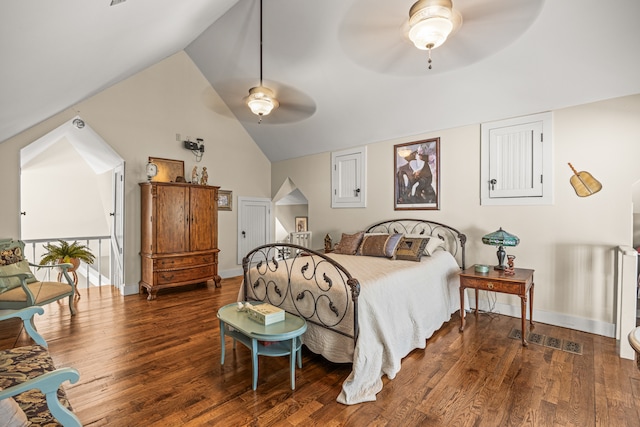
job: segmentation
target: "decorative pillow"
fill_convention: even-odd
[[[400,242],[396,250],[396,259],[400,260],[404,260],[415,261],[419,262],[424,253],[426,247],[430,239],[428,237],[424,238],[411,238],[403,237]]]
[[[339,254],[355,255],[360,245],[364,235],[364,231],[362,231],[351,235],[343,233],[340,241],[334,249],[334,253]]]
[[[14,399],[10,397],[0,400],[0,418],[3,422],[2,426],[15,427],[20,427],[29,426],[30,424],[23,410],[22,410]]]
[[[32,273],[29,266],[28,261],[25,260],[7,265],[0,265],[0,294],[8,290],[21,286],[21,280],[17,277],[4,278],[3,276],[12,275],[22,273],[30,275],[26,280],[27,283],[33,283],[38,281]]]
[[[445,248],[443,240],[436,236],[416,234],[407,234],[404,238],[427,238],[428,242],[424,251],[424,255],[431,256],[436,250],[440,249],[444,250]]]
[[[356,254],[358,255],[378,257],[395,258],[396,250],[403,236],[402,234],[397,233],[391,235],[387,234],[375,235],[365,235]]]
[[[438,249],[443,250],[444,250],[444,242],[439,237],[435,236],[430,236],[430,237],[425,249],[425,254],[428,256],[432,256],[434,252],[438,250]]]
[[[3,248],[0,252],[0,265],[8,265],[16,263],[23,260],[22,248],[18,246],[14,247]]]

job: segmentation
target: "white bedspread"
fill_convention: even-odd
[[[372,257],[331,254],[332,258],[344,266],[360,283],[361,289],[358,301],[359,335],[355,348],[352,339],[326,330],[309,322],[307,331],[303,336],[303,342],[311,350],[334,362],[352,362],[352,371],[344,383],[337,401],[347,405],[376,400],[376,395],[382,388],[382,376],[386,375],[392,380],[400,370],[402,359],[415,348],[425,348],[427,339],[447,321],[451,319],[451,314],[460,308],[458,273],[460,269],[452,255],[444,251],[439,251],[430,257],[424,257],[421,262],[393,260]],[[241,288],[239,298],[243,296]]]

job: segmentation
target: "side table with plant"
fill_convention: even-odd
[[[88,264],[94,264],[95,257],[88,246],[82,244],[77,241],[70,243],[63,240],[58,240],[58,243],[49,243],[44,246],[45,251],[39,263],[41,265],[50,265],[64,263],[70,264],[74,267],[67,269],[72,274],[75,285],[78,281],[76,271],[82,261]],[[60,273],[57,281],[60,281]]]

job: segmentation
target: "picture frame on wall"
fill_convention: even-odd
[[[440,210],[440,137],[394,145],[394,210]]]
[[[178,160],[159,158],[149,156],[149,163],[154,163],[157,167],[157,174],[150,180],[157,182],[184,182],[184,161]]]
[[[232,202],[233,198],[232,195],[232,191],[224,190],[218,190],[218,211],[232,211]]]
[[[306,217],[295,217],[295,231],[298,232],[304,232],[308,231],[308,217],[304,216]]]

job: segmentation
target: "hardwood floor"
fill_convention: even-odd
[[[220,306],[235,301],[241,278],[223,279],[221,288],[198,286],[160,292],[157,300],[147,301],[145,295],[121,296],[110,288],[83,290],[76,317],[71,318],[66,304],[50,304],[36,321],[37,328],[48,341],[56,365],[77,367],[81,375],[79,383],[64,386],[78,416],[86,426],[199,426],[203,425],[302,426],[316,425],[331,426],[640,426],[640,372],[633,361],[618,359],[614,339],[537,323],[535,332],[584,344],[583,356],[533,344],[523,349],[519,340],[507,338],[512,328],[519,326],[519,319],[500,315],[469,316],[464,334],[458,333],[459,319],[457,314],[430,339],[425,350],[414,350],[402,361],[402,368],[394,380],[383,377],[384,387],[375,401],[347,407],[336,402],[342,383],[350,373],[350,364],[333,364],[303,348],[303,369],[296,372],[296,391],[290,390],[288,357],[260,357],[257,391],[252,391],[250,353],[242,346],[228,351],[225,366],[220,365],[220,337],[216,311]],[[16,321],[0,322],[0,349],[30,343]]]

